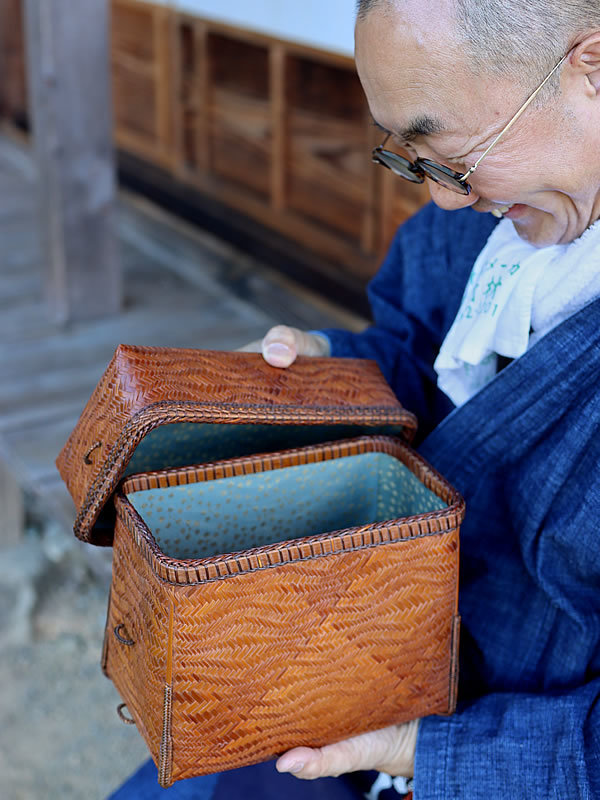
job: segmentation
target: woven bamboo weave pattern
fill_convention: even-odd
[[[447,712],[451,665],[450,638],[456,591],[456,531],[442,536],[385,545],[372,550],[345,553],[332,562],[317,560],[284,565],[277,573],[257,572],[213,584],[208,598],[205,587],[176,588],[176,647],[177,676],[174,686],[173,720],[174,750],[173,778],[177,779],[265,760],[295,745],[320,746],[368,730],[428,714]]]
[[[399,404],[373,362],[345,359],[302,358],[287,371],[268,366],[259,354],[134,347],[121,345],[83,412],[78,424],[57,459],[57,465],[80,511],[76,525],[76,534],[86,540],[92,539],[91,528],[122,474],[138,443],[150,431],[160,425],[184,422],[301,424],[310,425],[340,423],[370,425],[399,424],[409,432],[416,428],[416,419]],[[97,543],[110,544],[110,536],[98,534]]]
[[[168,639],[168,615],[171,602],[170,591],[155,580],[148,565],[140,561],[137,549],[127,529],[117,520],[113,558],[113,574],[106,634],[106,673],[116,686],[157,764],[163,725],[162,708],[167,669]],[[135,643],[127,647],[115,637],[114,630],[117,625],[123,625],[123,635]]]
[[[122,647],[109,671],[140,727],[167,786],[173,780],[262,761],[298,744],[319,746],[367,730],[431,713],[447,713],[453,709],[457,643],[453,635],[457,596],[458,529],[464,510],[460,496],[406,444],[388,437],[366,437],[328,445],[128,478],[116,500],[117,520],[111,624],[130,619],[133,630],[147,628],[140,640],[150,651],[141,657]],[[355,528],[204,559],[179,561],[164,555],[124,494],[146,486],[181,484],[238,471],[255,472],[298,461],[308,463],[380,449],[398,458],[450,506],[444,509],[387,524]],[[166,607],[173,607],[172,682],[167,675]],[[170,745],[161,760],[158,727],[160,720]],[[169,688],[169,715],[164,716],[164,687]],[[140,686],[151,687],[151,694],[140,699]]]
[[[464,516],[464,502],[458,493],[428,464],[405,444],[391,437],[362,437],[352,440],[244,459],[234,459],[214,465],[202,465],[191,469],[163,471],[132,477],[126,480],[116,498],[117,511],[139,546],[140,552],[160,579],[177,585],[199,583],[222,579],[247,571],[272,568],[291,561],[334,556],[343,551],[373,547],[390,541],[423,537],[458,528]],[[342,457],[354,454],[378,451],[393,455],[414,472],[426,487],[434,492],[447,504],[447,508],[383,524],[364,526],[262,547],[253,548],[237,555],[227,554],[198,560],[190,559],[183,561],[166,556],[158,547],[152,534],[123,493],[149,487],[176,485],[192,482],[197,476],[200,481],[236,473],[240,468],[249,473],[286,465]]]
[[[114,544],[113,575],[102,660],[157,764],[161,786],[192,776],[255,763],[298,745],[318,746],[396,722],[454,710],[457,685],[459,528],[466,510],[461,496],[400,437],[410,438],[417,422],[397,401],[374,363],[345,359],[301,359],[287,371],[269,367],[260,355],[120,346],[57,461],[79,510],[74,532],[96,544]],[[333,514],[327,505],[328,484],[339,510]],[[350,524],[342,530],[322,529]]]
[[[294,465],[315,463],[325,460],[372,452],[380,452],[395,456],[408,465],[415,463],[412,457],[413,451],[397,439],[383,436],[370,436],[338,441],[331,443],[325,442],[316,446],[291,449],[285,451],[266,454],[259,458],[254,456],[224,460],[214,463],[195,465],[174,470],[160,470],[133,475],[126,479],[123,484],[123,493],[183,485],[283,468]],[[444,497],[448,502],[450,497]],[[434,472],[430,467],[432,476]]]
[[[167,673],[167,608],[174,602],[173,687],[172,721],[173,763],[167,771],[172,780],[247,764],[268,758],[296,744],[320,745],[365,731],[425,714],[449,712],[449,689],[452,677],[451,626],[455,612],[457,530],[438,536],[387,544],[370,550],[344,553],[334,561],[316,560],[285,564],[274,573],[255,572],[207,585],[174,588],[153,579],[147,566],[141,568],[133,539],[119,522],[116,529],[114,577],[108,628],[108,673],[118,688],[158,764],[163,725],[163,702]],[[111,637],[113,626],[123,622],[135,645],[127,648]]]

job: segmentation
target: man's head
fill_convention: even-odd
[[[551,89],[542,93],[482,162],[471,178],[472,194],[464,197],[430,183],[433,199],[444,208],[457,208],[472,204],[481,212],[512,205],[508,215],[522,237],[540,246],[573,240],[600,216],[600,4],[595,0],[498,0],[360,0],[355,39],[357,66],[375,121],[395,135],[398,148],[407,141],[409,153],[440,162],[461,173],[471,167],[528,96],[566,52],[570,53]]]

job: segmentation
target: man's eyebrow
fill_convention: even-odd
[[[417,136],[426,136],[440,133],[444,131],[445,127],[439,119],[428,115],[422,115],[415,118],[404,128],[398,132],[398,136],[401,140],[409,142],[414,140]]]
[[[415,118],[405,127],[394,134],[401,141],[410,142],[419,136],[426,136],[441,133],[446,129],[443,123],[438,119],[429,115],[422,115]],[[387,129],[374,120],[374,124],[383,131],[388,134],[393,134],[393,132]]]

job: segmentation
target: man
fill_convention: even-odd
[[[294,782],[261,766],[197,783],[194,797],[323,797],[383,797],[393,780],[378,778],[369,795],[360,769],[414,778],[415,800],[600,797],[600,389],[600,222],[600,136],[600,5],[597,0],[496,0],[360,0],[356,32],[356,63],[374,120],[391,137],[372,157],[409,180],[428,179],[434,203],[401,228],[370,291],[375,324],[360,335],[335,330],[309,334],[282,326],[272,329],[259,346],[272,365],[287,368],[298,354],[375,358],[403,404],[418,414],[421,428],[419,449],[465,496],[468,508],[461,539],[461,673],[458,709],[451,718],[433,717],[367,734],[316,751],[298,747],[279,758],[276,769],[306,780],[344,775],[338,782]]]

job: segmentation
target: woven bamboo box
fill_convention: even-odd
[[[114,546],[112,582],[102,660],[158,766],[160,784],[266,760],[296,745],[321,746],[362,732],[434,713],[452,713],[456,700],[458,632],[458,536],[465,505],[456,491],[409,447],[416,419],[399,404],[373,362],[344,359],[301,359],[287,371],[269,367],[259,355],[120,346],[56,462],[79,508],[74,533],[90,543]]]

